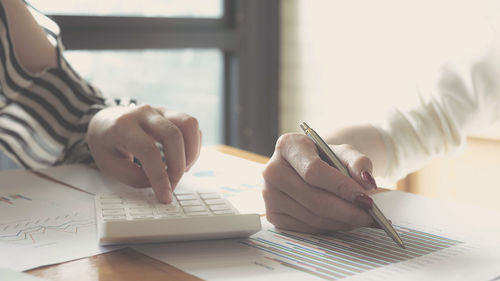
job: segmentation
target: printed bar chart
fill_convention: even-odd
[[[265,233],[243,241],[241,243],[268,253],[263,257],[280,265],[307,273],[328,280],[337,280],[392,264],[416,258],[457,245],[463,242],[399,226],[394,226],[405,243],[407,249],[400,249],[381,229],[363,228],[347,232],[340,232],[324,235],[312,235],[268,229]]]

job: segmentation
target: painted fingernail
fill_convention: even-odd
[[[357,195],[354,200],[354,204],[363,209],[367,210],[372,209],[373,205],[373,201],[370,197],[365,194],[359,194],[361,195]]]
[[[377,186],[375,181],[371,173],[371,172],[365,170],[361,172],[361,179],[366,183],[367,183],[371,190],[372,189],[377,189]]]

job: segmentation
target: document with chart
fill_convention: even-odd
[[[406,249],[399,248],[381,229],[363,228],[347,232],[337,232],[320,235],[311,235],[279,230],[266,223],[263,230],[247,239],[229,240],[224,241],[168,244],[151,246],[145,245],[135,248],[140,251],[206,280],[416,280],[491,280],[500,275],[500,256],[499,247],[500,227],[497,213],[479,210],[399,192],[388,192],[373,196],[382,208],[387,207],[384,211],[393,221],[396,229],[406,245]]]
[[[93,255],[104,252],[103,248],[98,247],[95,231],[96,227],[93,205],[93,196],[43,179],[23,170],[4,171],[0,188],[0,267],[18,270],[24,270],[49,264],[57,263]]]

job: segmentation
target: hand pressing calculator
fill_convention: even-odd
[[[100,245],[107,245],[131,243],[140,243],[199,240],[244,237],[252,235],[261,229],[260,216],[256,214],[241,214],[225,199],[221,197],[219,193],[209,192],[179,191],[174,192],[173,201],[169,204],[160,204],[153,193],[140,191],[128,193],[97,194],[95,199],[98,239]]]

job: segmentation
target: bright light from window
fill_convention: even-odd
[[[175,111],[185,112],[198,118],[203,135],[203,145],[223,143],[223,128],[222,53],[215,49],[178,49],[174,50],[110,51],[66,51],[65,55],[77,72],[100,89],[107,98],[131,97],[135,98],[141,103],[146,103],[156,106],[162,106]]]
[[[223,16],[222,0],[127,0],[31,0],[30,3],[35,7],[48,14],[90,15],[123,16],[144,16],[167,17],[183,17],[216,18]]]

